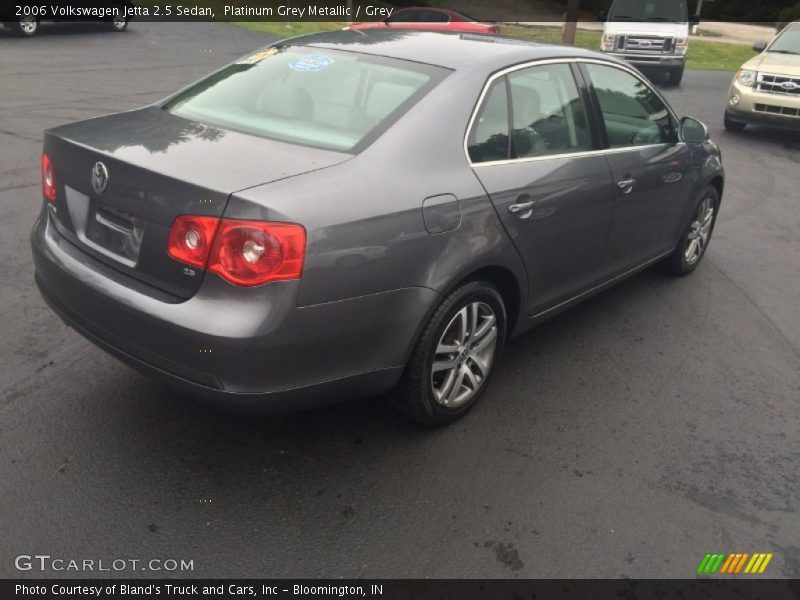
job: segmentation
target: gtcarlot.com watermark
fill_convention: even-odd
[[[16,569],[20,571],[53,572],[137,572],[145,571],[160,572],[188,572],[194,570],[194,561],[185,559],[159,558],[150,559],[122,558],[105,559],[56,557],[44,554],[21,554],[16,557],[14,563]]]

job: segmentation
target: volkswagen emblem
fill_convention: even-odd
[[[108,169],[103,162],[96,162],[92,170],[91,176],[92,186],[94,190],[97,194],[102,194],[106,189],[108,185],[109,177]]]
[[[793,91],[799,88],[800,88],[800,85],[792,81],[788,81],[781,83],[781,87],[786,90],[789,91]]]

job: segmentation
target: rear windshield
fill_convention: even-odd
[[[206,124],[272,139],[338,151],[357,152],[389,126],[449,73],[447,69],[400,60],[354,53],[296,46],[267,48],[245,58],[202,81],[168,102],[163,108],[170,113]]]
[[[607,19],[613,21],[641,21],[664,22],[676,22],[683,23],[688,21],[687,6],[686,0],[615,0]]]

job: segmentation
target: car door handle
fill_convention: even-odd
[[[632,178],[628,178],[617,183],[617,187],[625,194],[628,194],[632,192],[635,185],[636,184],[636,180]]]
[[[527,201],[509,206],[509,212],[516,215],[520,215],[521,218],[525,218],[524,213],[531,211],[535,205],[535,201]]]

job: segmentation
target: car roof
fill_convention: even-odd
[[[347,30],[302,36],[284,41],[292,44],[375,55],[429,64],[457,70],[480,62],[499,67],[524,61],[554,58],[587,58],[609,60],[605,55],[569,46],[537,43],[499,36],[473,34],[408,30],[367,30]]]

